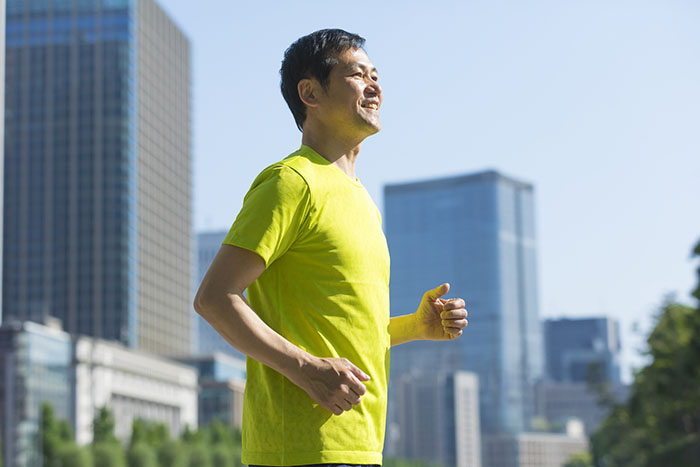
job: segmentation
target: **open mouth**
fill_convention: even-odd
[[[379,106],[377,103],[368,103],[361,106],[364,108],[368,108],[374,110],[378,110]]]

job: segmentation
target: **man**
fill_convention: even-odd
[[[355,175],[355,163],[364,139],[380,130],[379,110],[383,100],[377,72],[362,48],[365,39],[341,30],[321,30],[299,39],[286,51],[281,70],[281,90],[303,135],[301,149],[262,171],[252,184],[241,209],[201,285],[195,300],[195,309],[233,346],[248,355],[243,420],[243,464],[278,466],[318,464],[381,464],[385,424],[390,346],[419,339],[450,340],[459,337],[467,323],[463,299],[441,300],[450,288],[447,283],[425,293],[416,313],[389,319],[389,255],[378,210]]]

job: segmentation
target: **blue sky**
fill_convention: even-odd
[[[621,320],[625,370],[642,363],[637,351],[644,341],[631,330],[636,322],[645,333],[664,295],[674,291],[681,300],[690,302],[689,291],[696,281],[690,250],[700,238],[700,18],[700,3],[692,0],[466,1],[307,2],[158,0],[187,35],[192,43],[195,227],[197,231],[229,228],[240,207],[243,196],[258,171],[298,148],[301,137],[280,94],[278,70],[284,49],[296,38],[323,27],[341,27],[367,38],[366,50],[379,71],[384,91],[383,131],[365,141],[356,171],[381,210],[383,184],[433,177],[454,175],[492,168],[536,186],[540,313],[542,317],[609,315]]]

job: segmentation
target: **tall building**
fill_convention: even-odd
[[[41,424],[41,406],[43,402],[51,403],[57,418],[74,422],[74,404],[71,397],[73,377],[72,370],[72,352],[70,335],[62,331],[59,324],[54,322],[47,326],[32,322],[5,321],[0,329],[0,401],[0,439],[2,446],[2,456],[0,464],[9,467],[27,467],[41,465],[41,449],[38,436]]]
[[[200,427],[207,426],[216,419],[227,425],[242,428],[242,419],[243,403],[246,375],[246,364],[245,360],[220,353],[215,353],[210,355],[203,355],[184,357],[179,360],[197,369],[199,374],[199,406],[198,419]]]
[[[482,433],[502,432],[517,433],[528,429],[534,415],[533,385],[542,376],[543,364],[541,325],[538,312],[534,202],[532,185],[511,179],[492,170],[463,176],[386,186],[384,191],[385,207],[385,226],[391,257],[391,316],[413,313],[424,292],[447,281],[452,285],[448,297],[464,297],[469,314],[469,325],[460,339],[450,342],[411,342],[392,349],[391,379],[414,368],[421,370],[439,368],[470,371],[478,374],[481,423]]]
[[[402,458],[419,459],[446,466],[451,465],[457,467],[481,467],[478,388],[478,380],[475,374],[463,371],[451,372],[414,371],[398,376],[392,389],[394,397],[390,410],[395,412],[396,417],[392,417],[401,428],[389,424],[385,452]]]
[[[197,339],[198,343],[197,348],[197,353],[203,355],[209,355],[217,352],[221,352],[234,357],[245,360],[246,355],[234,348],[203,318],[198,313],[195,319]],[[228,231],[212,231],[197,233],[197,245],[198,277],[197,286],[201,282],[209,268],[220,247]]]
[[[564,382],[543,380],[536,385],[536,413],[546,420],[553,429],[564,427],[568,419],[576,418],[582,422],[586,434],[590,436],[599,427],[601,422],[609,415],[613,403],[624,403],[629,395],[630,387],[620,383],[609,383],[605,385],[605,398],[581,382]]]
[[[568,419],[575,417],[583,422],[587,434],[593,433],[610,411],[612,402],[620,403],[628,399],[629,387],[621,383],[619,357],[621,349],[618,323],[614,319],[603,317],[601,318],[578,318],[548,319],[544,321],[544,334],[546,354],[546,379],[538,383],[536,390],[536,412],[554,426],[561,426]],[[590,387],[591,383],[604,385],[607,396],[602,399],[600,395]],[[606,398],[607,402],[601,403]]]
[[[619,358],[620,352],[619,326],[617,320],[605,317],[600,318],[578,318],[548,319],[544,321],[544,334],[546,353],[546,375],[549,380],[562,382],[585,382],[590,378],[616,383],[621,383]]]
[[[190,43],[184,34],[153,0],[30,1],[7,0],[4,208],[3,313],[6,318],[37,320],[52,314],[61,320],[67,332],[118,341],[130,347],[163,354],[184,354],[190,351],[191,283],[191,160]]]
[[[5,11],[6,5],[5,1],[0,1],[0,122],[4,121],[5,109],[5,17]],[[4,204],[3,200],[4,190],[4,126],[0,124],[0,233],[3,229],[3,214]],[[0,266],[0,325],[2,322],[3,317],[2,308],[2,302],[3,268]],[[4,264],[3,263],[3,243],[0,241],[0,265]]]

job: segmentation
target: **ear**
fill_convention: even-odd
[[[297,86],[298,93],[301,101],[308,107],[316,107],[318,104],[317,94],[318,96],[317,90],[318,86],[316,80],[305,78],[300,80]]]

